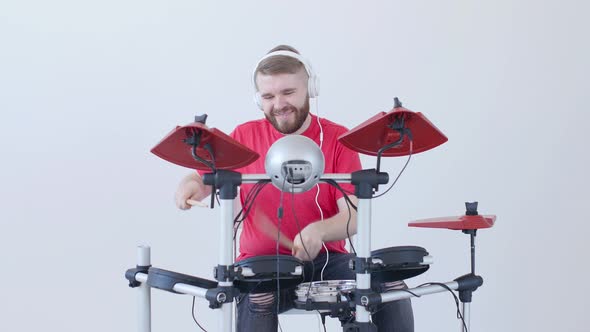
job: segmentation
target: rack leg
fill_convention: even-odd
[[[460,332],[467,332],[471,331],[470,326],[470,304],[472,303],[467,303],[463,302],[462,305],[462,314],[465,321],[465,326],[463,325],[463,321],[460,322],[461,326]],[[465,330],[465,327],[467,327],[467,330]]]
[[[138,295],[137,299],[138,303],[138,332],[151,332],[151,289],[144,281],[138,288]],[[150,247],[146,245],[140,245],[137,249],[137,266],[150,266]]]

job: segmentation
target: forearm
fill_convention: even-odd
[[[356,234],[357,228],[357,217],[356,212],[352,207],[348,208],[345,201],[345,197],[338,200],[339,212],[335,215],[322,221],[315,222],[313,225],[321,235],[322,241],[327,242],[346,239],[350,236]],[[352,196],[349,196],[354,203],[356,203],[356,197]]]

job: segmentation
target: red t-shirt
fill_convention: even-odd
[[[240,239],[240,254],[237,261],[255,256],[276,254],[276,245],[278,218],[277,213],[280,201],[281,191],[269,183],[260,191],[247,217],[242,224],[243,229]],[[239,125],[231,134],[234,139],[260,154],[260,158],[250,165],[234,170],[243,174],[265,174],[264,164],[267,151],[274,142],[284,136],[274,128],[270,122],[265,119],[260,119]],[[311,223],[321,220],[320,212],[315,202],[318,187],[314,187],[306,192],[293,194],[286,191],[283,195],[283,216],[280,226],[281,233],[292,240],[304,228]],[[320,119],[324,135],[322,149],[325,159],[325,173],[349,173],[362,169],[358,154],[339,143],[337,138],[348,129],[325,119]],[[320,194],[317,200],[323,211],[323,218],[327,219],[338,213],[337,200],[344,195],[333,186],[320,182]],[[319,145],[320,130],[316,116],[312,115],[312,120],[310,126],[302,135],[311,139]],[[346,253],[345,240],[325,243],[328,251]],[[240,188],[240,200],[243,207],[248,193],[252,190],[253,184],[243,184]],[[288,255],[292,254],[288,248],[280,246],[279,253]],[[346,191],[354,192],[354,187],[349,184],[340,184]],[[260,231],[263,227],[267,231]],[[267,223],[272,224],[269,228]]]

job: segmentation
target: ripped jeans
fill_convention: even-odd
[[[277,302],[277,293],[273,293],[241,294],[237,304],[238,311],[237,332],[273,332],[278,330]],[[372,315],[372,321],[378,328],[379,332],[414,332],[414,326],[413,313],[410,299],[381,304],[376,313]],[[349,267],[349,260],[355,256],[351,254],[330,253],[328,265],[324,271],[324,280],[334,280],[355,279],[355,273]],[[320,253],[314,261],[305,263],[305,271],[306,281],[310,281],[308,276],[312,275],[312,264],[314,265],[315,273],[313,280],[320,280],[320,273],[327,255]],[[279,296],[279,312],[283,312],[293,308],[295,296],[293,291],[281,291]],[[383,291],[396,289],[407,288],[404,282],[382,283]]]

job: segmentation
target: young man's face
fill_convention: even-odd
[[[278,131],[284,134],[291,134],[296,132],[304,123],[309,113],[309,104],[307,84],[308,77],[304,69],[294,74],[284,74],[270,75],[258,74],[256,80],[262,103],[262,108],[266,117]]]

